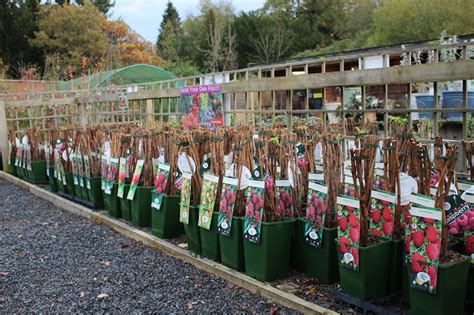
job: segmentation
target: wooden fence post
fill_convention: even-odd
[[[5,103],[4,101],[0,99],[0,149],[2,153],[3,169],[5,171],[7,170],[8,162],[9,149],[8,140],[8,135],[7,118],[6,114]]]
[[[145,119],[147,128],[151,128],[153,126],[155,118],[154,115],[154,108],[153,99],[146,99],[146,115]]]

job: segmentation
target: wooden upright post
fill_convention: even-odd
[[[4,101],[0,99],[0,149],[2,153],[3,169],[3,170],[7,171],[8,161],[9,148],[8,141],[8,135],[7,118],[6,114],[5,103]]]
[[[154,122],[154,108],[153,99],[146,99],[146,118],[145,116],[146,124],[147,128],[151,128]]]

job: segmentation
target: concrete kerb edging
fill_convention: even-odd
[[[12,183],[53,204],[57,207],[67,211],[109,226],[119,233],[125,236],[141,242],[151,247],[158,249],[167,254],[192,264],[198,268],[205,270],[251,292],[262,296],[285,306],[306,314],[336,314],[338,313],[318,305],[304,300],[292,294],[285,292],[265,283],[263,283],[246,275],[210,260],[199,257],[181,248],[163,240],[106,215],[91,210],[83,206],[61,197],[42,188],[29,183],[0,170],[0,178]]]

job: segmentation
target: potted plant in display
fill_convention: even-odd
[[[102,174],[102,183],[104,196],[104,205],[110,215],[117,218],[121,218],[121,211],[119,199],[117,196],[118,188],[118,180],[117,180],[119,169],[119,158],[121,142],[121,134],[116,130],[110,133],[109,141],[106,141],[104,145],[104,155],[103,157],[105,164],[102,171],[106,174]]]
[[[221,257],[219,241],[218,226],[218,219],[219,213],[213,209],[219,209],[219,203],[221,200],[222,177],[224,173],[224,134],[222,129],[218,129],[212,134],[210,130],[203,130],[198,137],[202,139],[210,145],[207,149],[209,153],[203,157],[200,171],[203,177],[203,183],[201,193],[201,202],[199,206],[198,226],[200,227],[201,251],[202,255],[215,261],[220,261]]]
[[[152,194],[152,233],[157,236],[163,238],[174,238],[183,234],[183,224],[179,221],[180,201],[180,196],[175,184],[176,178],[178,146],[175,141],[177,136],[175,132],[172,128],[166,127],[161,130],[156,131],[152,139],[153,147],[156,151],[153,155],[158,158],[158,166],[155,175],[154,188]]]
[[[151,144],[149,131],[139,130],[133,135],[132,144],[131,143],[133,153],[137,158],[135,168],[127,198],[129,200],[131,200],[132,223],[137,226],[142,227],[151,227],[151,194],[153,182],[153,170],[151,154]]]
[[[294,258],[298,258],[301,263],[300,270],[309,275],[318,279],[321,283],[330,284],[339,281],[339,275],[336,238],[337,238],[337,221],[335,217],[335,213],[337,196],[341,188],[341,182],[343,167],[343,162],[341,141],[337,136],[337,130],[333,130],[334,133],[323,134],[321,141],[316,138],[306,144],[306,154],[308,158],[310,171],[308,176],[309,184],[306,202],[306,215],[296,221],[295,233],[296,245],[299,250],[295,252]],[[315,150],[319,151],[317,159],[315,157]]]
[[[200,229],[198,225],[199,209],[201,194],[202,178],[196,166],[201,165],[200,156],[204,156],[204,152],[203,142],[199,138],[194,138],[193,134],[188,132],[188,133],[180,136],[179,143],[181,147],[180,152],[178,155],[177,164],[180,176],[177,181],[178,186],[181,187],[180,210],[180,220],[183,224],[186,237],[189,249],[197,254],[201,254],[201,244]],[[196,137],[197,133],[194,133]]]
[[[272,134],[264,131],[254,141],[256,161],[252,174],[253,179],[248,181],[248,186],[245,191],[244,245],[245,270],[248,275],[263,281],[269,281],[286,277],[288,272],[291,247],[294,230],[293,210],[300,208],[293,206],[301,200],[301,179],[298,175],[298,159],[295,147],[297,143],[295,134],[290,134],[286,131],[281,132],[281,141],[288,159],[286,172],[278,174],[277,161],[277,155],[273,151],[275,146],[271,145]],[[275,178],[281,180],[280,187],[276,187]],[[281,189],[285,194],[277,193]],[[287,178],[283,178],[286,174]]]
[[[103,143],[105,138],[105,134],[100,127],[89,127],[84,133],[81,140],[82,142],[82,146],[85,151],[83,155],[84,163],[85,180],[88,196],[88,200],[92,202],[96,208],[104,205],[104,196],[101,187],[101,177],[102,163],[101,158]]]
[[[9,139],[8,144],[9,142],[8,162],[8,167],[7,172],[13,176],[17,176],[16,168],[15,164],[17,151],[17,140],[15,132],[9,131],[8,137]]]
[[[133,168],[132,165],[135,165],[132,160],[132,156],[130,150],[130,142],[131,140],[129,135],[122,133],[121,136],[121,152],[119,160],[119,168],[117,190],[117,196],[119,201],[122,217],[126,220],[130,222],[132,221],[131,208],[131,202],[127,198],[128,193],[130,188],[130,180],[132,177]]]
[[[28,129],[27,133],[29,145],[28,152],[29,158],[28,162],[29,162],[28,168],[30,176],[30,180],[35,184],[43,184],[47,182],[46,173],[46,163],[45,159],[43,146],[41,145],[42,141],[42,132],[38,128],[34,127]]]
[[[337,201],[338,236],[337,240],[339,245],[338,253],[339,261],[340,282],[342,291],[354,297],[364,300],[369,300],[382,297],[387,294],[387,289],[391,243],[387,240],[376,237],[369,237],[369,211],[371,199],[372,186],[374,181],[375,158],[377,149],[378,139],[375,135],[364,134],[357,142],[357,147],[350,150],[351,162],[351,170],[355,197],[345,196],[338,196]]]
[[[250,168],[253,162],[247,158],[252,156],[252,144],[249,140],[252,136],[250,128],[243,126],[238,129],[232,128],[226,128],[224,139],[225,137],[224,147],[225,155],[224,160],[225,174],[223,178],[222,183],[217,226],[219,235],[219,243],[221,255],[221,263],[233,269],[243,271],[245,267],[243,243],[243,218],[245,213],[244,204],[244,194],[247,183],[251,176]]]
[[[435,160],[435,170],[439,176],[435,194],[435,200],[432,207],[426,207],[420,202],[412,201],[411,213],[410,239],[409,274],[411,314],[463,314],[469,267],[469,258],[449,249],[449,228],[454,229],[458,221],[453,219],[461,213],[449,211],[452,203],[446,203],[451,190],[451,185],[454,180],[457,157],[459,153],[457,146],[445,144],[444,149],[445,153],[443,158],[443,147],[438,145]],[[430,183],[430,175],[425,176],[425,182]],[[460,212],[469,209],[461,207]],[[459,219],[464,220],[459,215]]]

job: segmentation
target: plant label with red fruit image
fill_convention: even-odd
[[[103,155],[101,158],[101,190],[104,190],[105,188],[105,184],[107,176],[108,165],[107,158]]]
[[[182,183],[181,189],[180,212],[180,222],[184,223],[185,224],[189,224],[189,212],[190,208],[191,188],[191,180],[192,174],[187,172],[186,172],[182,174],[181,184]]]
[[[249,184],[245,192],[245,209],[244,232],[244,238],[250,242],[259,244],[259,242],[261,231],[261,224],[263,213],[264,205],[265,181],[249,180]]]
[[[357,271],[359,270],[359,251],[360,229],[360,200],[349,196],[337,196],[337,208],[336,217],[338,221],[338,236],[336,241],[339,244],[338,255],[340,266]]]
[[[127,197],[128,200],[133,200],[139,181],[142,171],[144,164],[144,160],[137,160],[136,166],[134,171],[130,187]]]
[[[166,189],[169,176],[170,169],[170,165],[166,163],[160,163],[157,170],[154,183],[154,188],[152,191],[152,200],[151,207],[160,211],[162,202]]]
[[[355,197],[355,193],[354,182],[352,176],[352,174],[349,176],[346,175],[344,178],[344,195],[352,197]]]
[[[289,180],[285,179],[279,179],[275,181],[276,191],[276,211],[283,217],[288,217],[293,218],[293,203],[292,196],[291,192],[292,192],[291,186]]]
[[[84,169],[86,181],[86,188],[90,190],[91,188],[91,184],[90,179],[91,175],[90,170],[90,162],[89,157],[88,155],[84,155]]]
[[[117,196],[122,199],[123,199],[124,195],[125,184],[126,170],[127,159],[124,157],[120,157],[119,162],[119,174],[118,183]]]
[[[450,228],[450,233],[452,225],[457,224],[459,230],[463,231],[462,235],[458,236],[463,240],[464,246],[464,252],[471,256],[471,261],[474,265],[474,188],[472,186],[461,195],[463,199],[470,204],[471,208],[467,211],[466,211],[461,215],[457,215],[456,221],[451,221]],[[447,213],[447,222],[449,217]]]
[[[377,190],[372,190],[370,202],[369,207],[369,234],[373,236],[387,238],[392,240],[394,228],[395,207],[396,201],[396,195],[390,192],[383,191]]]
[[[219,181],[219,177],[214,175],[210,173],[205,173],[203,179],[203,184],[201,192],[201,203],[199,209],[198,226],[203,228],[209,230],[212,220],[214,208],[217,192]]]
[[[383,190],[385,185],[385,182],[384,171],[385,170],[376,168],[374,174],[374,179],[373,183],[372,188],[378,190]]]
[[[307,207],[305,225],[305,241],[309,243],[311,246],[318,247],[322,245],[323,230],[326,213],[327,186],[311,182],[309,182],[308,188],[307,203]]]
[[[237,188],[238,180],[232,177],[224,177],[223,181],[219,211],[218,222],[218,232],[225,236],[230,236],[232,225],[232,220],[234,207],[236,199]]]
[[[111,158],[108,167],[107,172],[107,176],[104,188],[104,193],[110,195],[112,194],[113,186],[115,182],[116,175],[118,171],[118,167],[119,159],[117,158]]]
[[[456,237],[462,237],[464,233],[471,230],[470,217],[474,216],[473,210],[470,203],[466,201],[461,197],[457,195],[449,195],[445,200],[446,223],[448,224],[449,229],[449,233]],[[472,221],[474,228],[474,218]]]
[[[413,205],[410,210],[411,217],[410,234],[410,254],[408,260],[410,267],[410,286],[430,293],[435,295],[437,286],[437,273],[439,260],[441,240],[442,220],[442,211],[439,209]]]

